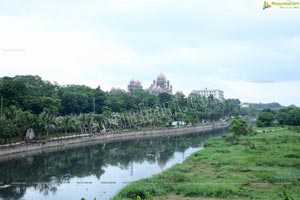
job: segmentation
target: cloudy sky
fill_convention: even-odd
[[[100,85],[103,90],[109,90],[113,86],[125,89],[131,78],[139,79],[145,88],[149,87],[154,78],[161,72],[165,74],[172,84],[175,91],[180,90],[187,94],[193,89],[216,88],[224,90],[225,98],[238,98],[244,102],[278,102],[284,105],[300,105],[300,9],[282,9],[275,7],[263,10],[263,0],[226,0],[222,1],[200,0],[175,1],[167,0],[76,0],[69,1],[57,0],[0,0],[0,77],[31,74],[40,76],[44,79],[61,84],[84,84],[94,87]]]

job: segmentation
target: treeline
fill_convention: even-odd
[[[241,114],[243,115],[252,116],[250,117],[255,117],[261,112],[265,109],[269,109],[277,111],[285,107],[281,105],[278,103],[274,102],[272,103],[248,103],[242,104],[241,109]]]
[[[0,79],[0,93],[3,99],[3,108],[7,108],[11,106],[15,106],[20,109],[37,115],[41,113],[46,109],[59,115],[77,114],[91,112],[93,111],[93,103],[95,102],[95,110],[100,113],[104,104],[105,94],[99,87],[95,89],[81,85],[75,85],[61,86],[56,83],[53,84],[48,81],[44,81],[38,76],[16,76],[14,77],[4,77]]]
[[[257,117],[256,122],[257,126],[262,127],[272,126],[277,124],[282,125],[300,126],[300,108],[295,106],[289,106],[289,107],[278,109],[280,110],[265,109],[260,112]]]
[[[6,77],[0,78],[0,92],[1,102],[0,125],[0,141],[5,142],[13,140],[21,140],[25,139],[26,130],[33,128],[36,134],[40,137],[48,137],[48,134],[53,134],[58,136],[62,133],[94,133],[103,130],[107,131],[118,128],[121,122],[129,129],[134,129],[169,126],[175,121],[183,121],[187,124],[196,124],[202,122],[218,120],[227,116],[236,116],[241,114],[240,103],[239,99],[227,99],[223,101],[216,100],[211,96],[207,98],[192,94],[186,97],[181,93],[176,93],[174,96],[167,93],[162,93],[158,95],[154,95],[144,90],[137,90],[130,94],[123,90],[118,89],[107,92],[102,91],[100,87],[94,88],[82,85],[61,85],[40,79],[42,77],[29,75],[25,76]],[[141,115],[147,115],[147,120],[141,121]],[[121,119],[122,113],[127,116],[126,119]],[[138,114],[129,114],[131,113],[140,113]]]

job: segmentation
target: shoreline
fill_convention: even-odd
[[[228,128],[229,124],[228,122],[215,122],[215,123],[196,125],[198,126],[189,126],[175,127],[159,129],[146,130],[130,131],[123,131],[115,132],[104,135],[88,135],[73,137],[57,140],[49,140],[44,144],[40,143],[36,144],[28,143],[24,143],[16,145],[6,146],[2,146],[0,149],[0,161],[11,160],[9,159],[20,158],[35,155],[44,152],[49,152],[58,151],[70,148],[74,148],[82,146],[104,143],[108,143],[116,141],[132,140],[139,139],[143,139],[159,137],[170,136],[183,135],[193,133],[197,133],[224,128]]]

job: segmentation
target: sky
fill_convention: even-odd
[[[278,102],[286,106],[292,104],[300,106],[300,9],[281,9],[276,6],[263,10],[263,0],[225,0],[221,1],[201,0],[174,1],[166,0],[70,0],[0,0],[0,77],[20,75],[40,75],[43,79],[63,85],[70,84],[83,84],[93,87],[100,86],[103,90],[108,91],[113,87],[119,87],[125,89],[131,79],[140,80],[144,88],[148,88],[159,73],[164,73],[172,85],[174,92],[182,91],[187,95],[193,90],[208,88],[223,90],[225,98],[238,98],[243,102],[253,102],[257,103]]]

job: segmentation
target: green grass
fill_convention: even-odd
[[[209,139],[205,144],[206,148],[191,155],[182,164],[178,164],[160,174],[147,179],[143,179],[125,187],[112,200],[127,199],[134,199],[138,196],[144,199],[231,199],[286,199],[282,197],[285,192],[294,199],[300,199],[300,134],[294,131],[280,128],[270,128],[271,131],[262,132],[252,136],[243,136],[237,141],[228,140],[231,134],[218,138]]]

